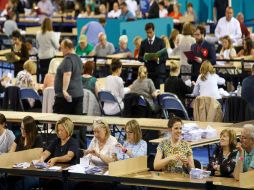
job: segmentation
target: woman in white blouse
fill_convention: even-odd
[[[110,135],[110,130],[108,125],[105,121],[101,120],[95,120],[93,124],[94,137],[91,142],[87,150],[84,150],[84,155],[90,157],[90,159],[91,163],[97,166],[104,166],[108,165],[108,163],[113,161],[112,155],[115,145],[116,147],[117,142],[116,138]]]
[[[55,55],[55,54],[59,48],[59,38],[53,30],[52,23],[50,18],[45,18],[42,24],[41,29],[36,35],[36,40],[38,51],[39,63],[38,70],[40,75],[41,73],[41,82],[43,82],[45,74],[48,72],[48,68],[51,60]]]
[[[196,96],[207,96],[212,97],[219,100],[220,98],[221,100],[221,96],[219,92],[218,85],[224,85],[225,83],[225,79],[218,76],[215,72],[215,70],[210,62],[210,61],[207,60],[203,62],[200,69],[200,74],[197,80],[194,88],[193,93]]]

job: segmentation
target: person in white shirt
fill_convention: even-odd
[[[159,7],[159,17],[162,18],[168,17],[168,12],[164,5],[164,2],[162,1],[158,3]]]
[[[119,5],[118,2],[114,2],[113,6],[113,10],[111,10],[108,14],[108,18],[118,18],[121,14],[121,9],[119,9]]]
[[[134,16],[135,17],[136,17],[136,13],[138,9],[138,5],[136,0],[125,0],[126,4],[127,4],[127,8]]]
[[[108,164],[109,163],[113,161],[112,154],[113,156],[114,149],[117,143],[118,143],[116,138],[112,136],[111,137],[109,126],[105,121],[100,119],[101,120],[94,120],[93,124],[93,128],[94,136],[87,150],[84,150],[84,155],[88,157],[93,165],[98,166],[107,166]]]
[[[226,12],[226,16],[221,18],[218,22],[218,23],[215,30],[215,37],[219,40],[223,37],[227,35],[232,39],[234,45],[238,45],[240,43],[239,40],[241,41],[242,34],[240,25],[239,21],[235,18],[233,16],[233,8],[231,7],[227,7]]]
[[[124,104],[122,100],[124,97],[124,83],[121,77],[120,77],[122,70],[122,64],[120,60],[118,59],[113,59],[111,65],[112,75],[107,76],[106,78],[105,85],[105,89],[106,91],[110,91],[116,98],[120,104],[121,108],[122,110],[124,106]],[[119,107],[117,103],[106,103],[105,101],[103,109],[106,114],[109,115],[114,115],[119,113],[120,112]]]
[[[37,32],[36,37],[36,45],[38,49],[39,67],[39,74],[41,74],[41,81],[45,80],[44,79],[44,77],[48,70],[49,64],[51,60],[55,55],[55,54],[59,48],[59,38],[55,32],[53,30],[52,23],[50,18],[45,18],[43,22],[41,27],[41,31]]]
[[[225,83],[225,79],[218,76],[215,72],[215,70],[210,62],[210,61],[207,60],[203,62],[200,68],[200,74],[198,78],[194,87],[193,94],[196,96],[207,96],[212,97],[218,100],[219,100],[222,98],[219,92],[218,85],[224,85]]]
[[[53,5],[50,0],[40,0],[37,5],[37,8],[39,9],[36,10],[37,14],[38,15],[40,19],[40,22],[41,24],[46,17],[51,17],[53,13],[54,9]]]

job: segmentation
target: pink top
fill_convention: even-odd
[[[53,74],[47,73],[45,76],[43,84],[43,89],[47,88],[48,87],[54,87],[55,74]]]

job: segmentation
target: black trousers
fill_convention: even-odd
[[[82,97],[72,98],[72,102],[67,102],[64,97],[55,97],[55,102],[53,107],[53,111],[54,113],[63,114],[78,115],[82,115],[83,113],[83,95]],[[79,130],[74,130],[74,135],[76,139],[78,139],[80,147],[85,149],[87,148],[86,141],[86,131],[87,127],[86,126],[82,126],[74,129],[78,129]]]
[[[50,59],[39,59],[37,71],[38,71],[37,74],[37,81],[41,83],[43,83],[45,76],[48,71],[49,66],[50,62],[52,59],[53,58],[48,58]],[[41,80],[38,79],[40,79],[39,76],[41,76]]]

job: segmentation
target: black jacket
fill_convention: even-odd
[[[150,7],[148,11],[148,18],[159,18],[159,7],[157,2],[155,0],[152,5]]]

